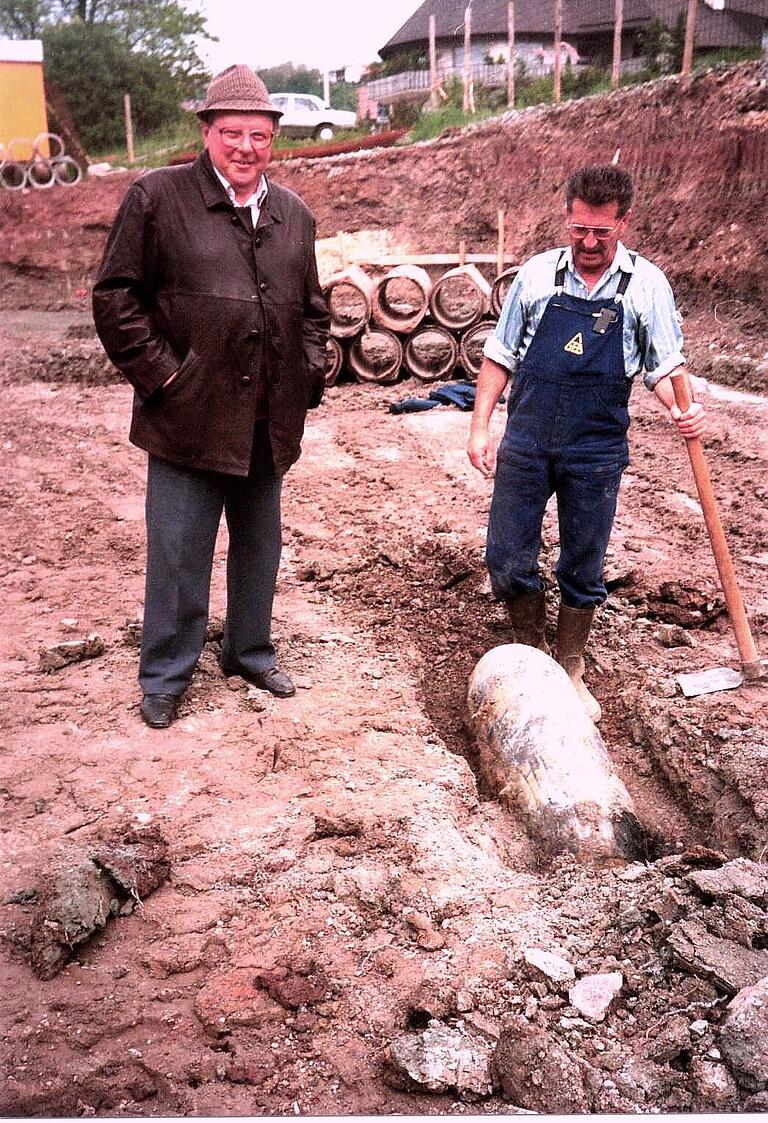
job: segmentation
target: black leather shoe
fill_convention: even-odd
[[[266,689],[277,697],[290,697],[296,693],[295,685],[286,673],[276,668],[272,668],[263,672],[239,672],[246,681],[262,689]]]
[[[176,717],[178,708],[179,700],[178,696],[163,694],[144,694],[140,708],[141,717],[147,725],[153,728],[168,728]]]

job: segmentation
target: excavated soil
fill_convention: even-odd
[[[279,658],[300,689],[284,702],[222,678],[215,660],[224,599],[225,531],[216,554],[209,641],[174,727],[155,732],[140,724],[135,676],[143,589],[143,455],[126,442],[131,395],[100,352],[87,311],[90,281],[128,174],[71,189],[0,197],[3,560],[1,657],[4,740],[0,748],[3,1115],[511,1114],[519,1108],[542,1112],[766,1111],[766,1091],[728,1065],[718,1033],[731,995],[768,974],[768,888],[750,893],[728,872],[739,857],[759,881],[768,845],[766,690],[762,684],[685,700],[676,683],[678,673],[738,663],[684,446],[642,386],[632,396],[631,465],[624,478],[608,568],[610,595],[594,630],[587,670],[605,714],[600,730],[645,829],[636,862],[592,869],[565,856],[546,866],[516,815],[483,789],[465,722],[466,681],[479,656],[508,637],[482,566],[491,487],[466,461],[467,415],[447,406],[395,417],[387,406],[424,389],[412,381],[384,387],[340,381],[309,420],[301,459],[284,484],[285,544],[274,620]],[[413,148],[282,164],[274,174],[302,194],[318,214],[324,276],[340,266],[340,255],[393,251],[493,250],[497,207],[508,211],[509,252],[522,256],[559,239],[559,196],[567,169],[621,152],[641,186],[631,244],[664,265],[680,295],[694,368],[712,380],[706,455],[758,646],[768,627],[768,463],[765,310],[768,66],[756,64],[558,108],[533,110]],[[603,1021],[583,1016],[560,982],[525,963],[531,947],[560,953],[580,976],[620,972],[621,988]],[[464,1053],[431,1082],[401,1059],[440,1034],[462,1038]],[[556,558],[556,521],[547,516],[546,567]],[[470,1075],[501,1040],[487,1081]]]

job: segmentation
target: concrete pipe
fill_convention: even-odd
[[[414,332],[427,313],[433,284],[426,270],[416,266],[406,264],[393,268],[379,281],[375,290],[372,312],[372,322],[389,330],[404,333]]]
[[[496,325],[496,320],[487,318],[477,323],[462,334],[459,341],[459,359],[468,380],[473,382],[477,379],[483,358],[483,348],[486,340],[492,333]]]
[[[366,330],[352,342],[348,355],[348,365],[359,382],[391,383],[396,381],[403,361],[403,346],[397,335],[385,329],[374,327]]]
[[[11,191],[20,190],[25,187],[27,180],[27,170],[26,165],[16,161],[6,160],[0,164],[0,187]]]
[[[333,336],[329,336],[326,343],[327,359],[327,365],[325,375],[325,386],[332,386],[336,384],[344,362],[344,352],[342,344]]]
[[[447,329],[438,324],[428,323],[421,326],[406,340],[404,348],[404,365],[412,375],[424,382],[431,382],[451,377],[457,364],[459,350],[457,340]]]
[[[567,850],[583,860],[593,862],[636,858],[641,854],[643,833],[626,788],[615,772],[599,733],[588,716],[563,668],[543,652],[525,645],[511,644],[494,648],[481,658],[470,677],[468,695],[469,720],[478,749],[481,777],[503,802],[522,816],[542,859],[548,859]]]
[[[350,338],[358,334],[369,322],[371,317],[375,285],[372,279],[358,266],[352,265],[328,279],[322,289],[328,300],[331,318],[331,333],[338,338]]]
[[[497,317],[500,315],[508,290],[520,267],[513,267],[504,271],[497,276],[492,287],[490,308],[493,315]]]
[[[430,310],[435,320],[443,326],[452,330],[461,331],[470,327],[490,310],[491,287],[474,264],[455,267],[441,276],[434,284],[430,299]]]

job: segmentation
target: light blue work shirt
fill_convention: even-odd
[[[591,291],[575,270],[570,247],[547,251],[530,258],[520,269],[509,288],[497,326],[484,345],[484,355],[513,373],[525,355],[541,320],[548,301],[556,292],[555,276],[559,262],[566,265],[564,291],[571,295],[587,299],[614,298],[617,292],[622,272],[631,273],[632,277],[623,300],[623,350],[627,377],[632,378],[642,370],[645,384],[651,390],[665,376],[685,363],[680,318],[671,288],[663,272],[649,261],[639,255],[633,260],[625,246],[619,241],[612,263]]]

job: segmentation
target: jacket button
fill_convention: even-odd
[[[236,215],[232,215],[230,219],[231,223],[235,225],[238,225],[240,221],[238,217]]]
[[[256,238],[254,242],[254,243],[256,247],[257,248],[261,247],[262,243],[262,242],[261,238]]]
[[[249,332],[249,336],[255,339],[257,339],[260,337],[261,333],[259,329],[255,328]]]
[[[262,292],[266,292],[268,287],[266,282],[262,281],[259,286],[260,291]]]
[[[251,376],[247,375],[243,375],[241,379],[242,384],[246,386],[250,385],[252,381]]]

